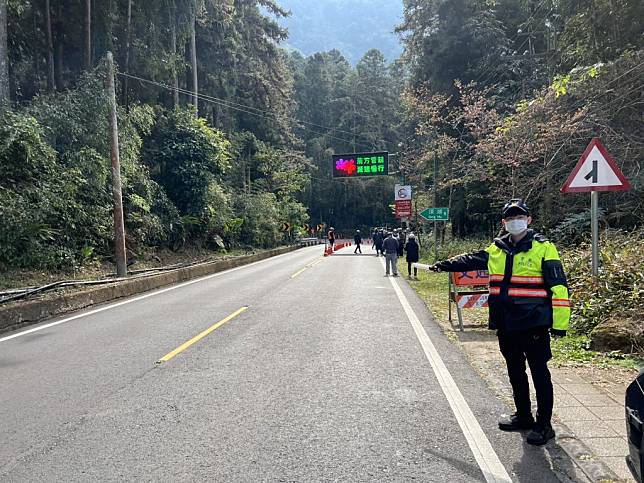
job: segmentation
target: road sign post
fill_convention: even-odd
[[[434,221],[434,247],[435,261],[438,261],[438,232],[437,228],[438,224],[438,221],[449,221],[449,208],[445,207],[440,207],[438,208],[428,208],[422,211],[419,215],[424,219],[428,221]]]
[[[599,243],[598,202],[599,193],[596,191],[591,191],[591,222],[592,244],[592,273],[595,278],[598,277]]]
[[[591,220],[592,242],[592,274],[596,281],[598,277],[599,259],[599,226],[598,222],[599,196],[599,191],[622,191],[631,189],[630,184],[598,138],[593,138],[561,189],[562,193],[591,192]]]

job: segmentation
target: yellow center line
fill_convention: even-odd
[[[308,268],[306,267],[303,268],[292,275],[291,276],[292,279],[295,278],[305,271]]]
[[[244,306],[199,334],[183,344],[157,361],[157,364],[167,362],[180,353],[205,337],[215,330],[231,320],[248,309],[248,307]]]
[[[308,264],[303,268],[291,275],[291,279],[294,279],[306,270],[315,266],[322,262],[325,259],[321,257],[320,258]]]

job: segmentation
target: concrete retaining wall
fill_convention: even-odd
[[[37,323],[45,319],[116,299],[131,296],[166,286],[205,276],[296,250],[301,246],[290,246],[255,254],[201,264],[145,277],[113,283],[108,285],[56,295],[43,300],[35,300],[11,303],[5,306],[0,306],[0,333],[10,331],[25,326]]]

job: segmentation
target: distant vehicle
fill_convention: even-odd
[[[628,466],[636,480],[641,483],[644,472],[644,440],[643,436],[644,406],[644,370],[630,385],[626,392],[625,403],[626,419],[629,453],[626,460]]]

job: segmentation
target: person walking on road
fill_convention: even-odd
[[[397,266],[398,240],[394,238],[391,232],[389,232],[387,238],[384,240],[382,248],[385,254],[385,258],[386,270],[385,276],[389,276],[390,272],[394,277],[398,277]]]
[[[383,246],[384,239],[383,234],[381,230],[375,230],[373,238],[373,242],[375,246],[377,254],[377,256],[379,256],[384,253],[382,248]]]
[[[406,240],[405,239],[405,235],[402,229],[398,229],[397,232],[398,250],[397,254],[400,259],[403,256],[404,252],[404,248]]]
[[[354,250],[354,254],[360,252],[358,253],[362,254],[361,247],[362,239],[360,234],[360,230],[356,230],[356,234],[354,236],[354,240],[356,247]]]
[[[527,437],[527,443],[534,445],[542,445],[556,436],[551,424],[553,405],[553,387],[547,363],[551,358],[550,336],[564,336],[569,326],[570,312],[570,302],[566,276],[555,245],[542,235],[527,227],[532,221],[528,207],[521,199],[512,199],[504,206],[502,212],[505,234],[497,238],[487,249],[435,263],[429,268],[435,271],[463,272],[473,270],[488,270],[490,283],[489,292],[489,328],[497,330],[500,350],[505,359],[517,413],[499,422],[499,429],[506,431],[531,430]],[[530,368],[536,394],[537,404],[536,422],[532,414],[528,378],[526,372],[526,359]]]
[[[413,233],[410,233],[408,239],[407,243],[405,244],[404,249],[406,252],[406,259],[408,266],[408,278],[411,279],[412,264],[419,261],[419,246]],[[414,267],[414,278],[418,279],[417,274],[417,269],[418,268]]]
[[[333,227],[330,227],[329,231],[327,235],[328,242],[330,246],[331,250],[332,253],[333,251],[333,250],[335,239],[335,232]]]

